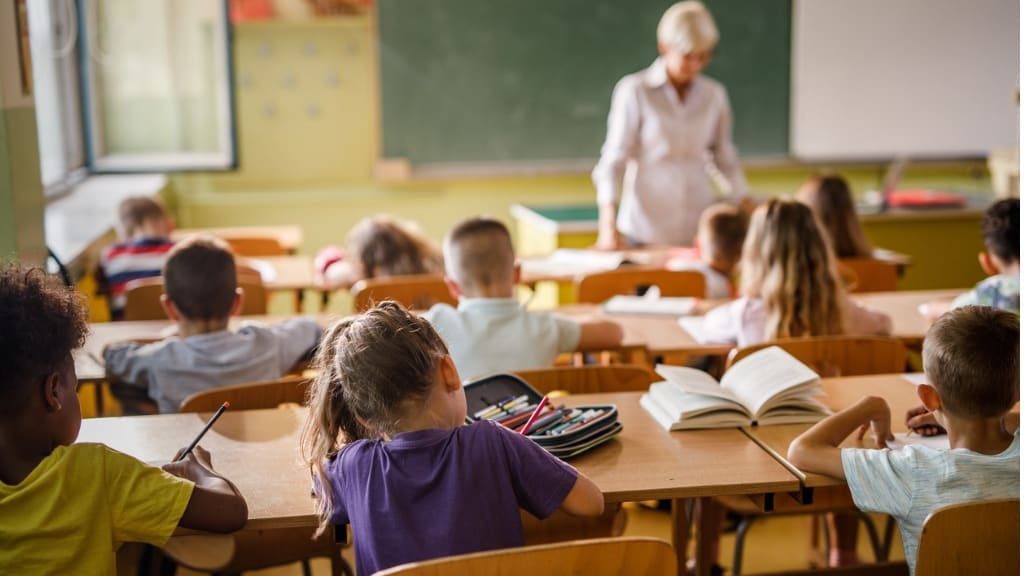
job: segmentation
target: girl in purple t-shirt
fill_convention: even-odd
[[[524,544],[519,508],[543,519],[558,509],[577,515],[600,515],[604,509],[603,495],[593,482],[528,439],[497,424],[483,421],[463,427],[467,409],[460,377],[443,341],[429,324],[391,301],[361,315],[341,320],[327,331],[318,354],[319,373],[309,392],[310,409],[303,436],[303,451],[319,489],[318,510],[321,520],[318,534],[330,524],[351,524],[358,574],[368,574],[404,563]]]

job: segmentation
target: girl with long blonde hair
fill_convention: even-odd
[[[809,208],[794,200],[771,199],[754,212],[745,243],[741,265],[741,298],[707,313],[704,323],[704,335],[709,341],[733,342],[741,347],[781,338],[842,334],[857,335],[885,335],[891,332],[891,321],[887,315],[866,309],[849,298],[837,274],[835,258],[829,241]]]
[[[467,409],[461,379],[442,339],[427,322],[393,302],[384,302],[363,314],[341,320],[326,332],[318,354],[319,371],[308,393],[309,413],[302,436],[303,457],[311,470],[318,498],[319,534],[330,524],[350,524],[356,549],[357,574],[370,574],[395,565],[438,557],[524,545],[520,507],[543,519],[559,508],[571,514],[596,516],[604,510],[603,496],[594,483],[526,437],[487,420],[464,426]]]

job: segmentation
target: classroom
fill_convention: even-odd
[[[0,15],[0,348],[10,372],[0,384],[0,573],[357,574],[593,573],[598,574],[1019,574],[1019,280],[1020,4],[1010,0],[687,0],[14,0]],[[84,484],[81,503],[68,513],[46,492]],[[65,553],[51,546],[87,524],[96,526]]]

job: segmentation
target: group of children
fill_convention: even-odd
[[[519,508],[543,518],[560,509],[576,515],[599,515],[604,499],[594,483],[526,438],[487,421],[463,426],[467,410],[462,380],[490,372],[550,366],[559,352],[614,348],[623,340],[620,326],[604,319],[578,321],[524,309],[514,297],[519,273],[508,228],[492,218],[471,218],[451,229],[443,245],[443,270],[459,307],[440,304],[418,316],[391,302],[335,323],[323,333],[312,319],[295,319],[270,327],[249,324],[233,330],[228,323],[241,304],[233,255],[225,243],[205,236],[188,239],[165,249],[163,305],[178,334],[160,342],[115,344],[103,351],[113,388],[123,398],[148,397],[164,412],[173,412],[192,393],[223,385],[277,378],[314,349],[318,371],[309,394],[309,416],[302,436],[302,452],[315,480],[321,531],[331,522],[352,525],[360,575],[408,561],[523,544]],[[247,505],[232,484],[215,473],[202,449],[160,471],[99,445],[74,444],[81,420],[71,351],[82,345],[87,327],[81,301],[73,291],[53,284],[42,272],[8,264],[0,274],[0,351],[6,364],[0,390],[0,564],[23,570],[109,572],[118,541],[142,541],[161,546],[177,526],[228,532],[244,525]],[[800,468],[847,478],[859,507],[896,515],[911,564],[922,521],[938,505],[1018,493],[1019,452],[1015,418],[1006,416],[1019,397],[1019,319],[1014,313],[970,305],[939,318],[925,340],[925,367],[929,382],[918,389],[924,408],[908,412],[908,425],[926,434],[946,429],[953,449],[946,454],[919,447],[904,451],[838,450],[839,443],[860,426],[870,424],[881,442],[889,434],[889,407],[871,398],[821,422],[792,444],[791,458]],[[709,312],[704,323],[713,337],[743,346],[779,338],[837,334],[887,334],[891,321],[852,302],[836,270],[837,246],[848,247],[854,257],[870,250],[856,224],[846,183],[831,176],[817,178],[801,190],[798,200],[771,199],[748,214],[737,208],[718,205],[703,215],[697,241],[703,271],[715,296],[740,297]],[[1001,277],[981,283],[961,304],[987,304],[1019,309],[1019,203],[1001,200],[985,216],[987,262]],[[405,272],[439,271],[442,259],[421,241],[364,248],[348,273],[376,274],[401,251]],[[124,249],[113,248],[104,260],[112,295],[124,275],[111,265],[122,254],[145,254],[153,234],[165,240],[170,230],[143,226]],[[350,236],[349,257],[356,239],[403,224],[376,217]],[[339,252],[323,271],[346,260]],[[450,538],[450,526],[460,526],[460,538]],[[68,546],[51,546],[58,534]]]

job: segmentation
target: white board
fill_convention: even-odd
[[[986,156],[992,149],[1017,143],[1019,110],[1013,96],[1019,85],[1019,0],[794,0],[791,118],[791,151],[795,157],[808,160],[877,160],[904,154],[913,158],[945,158]]]

